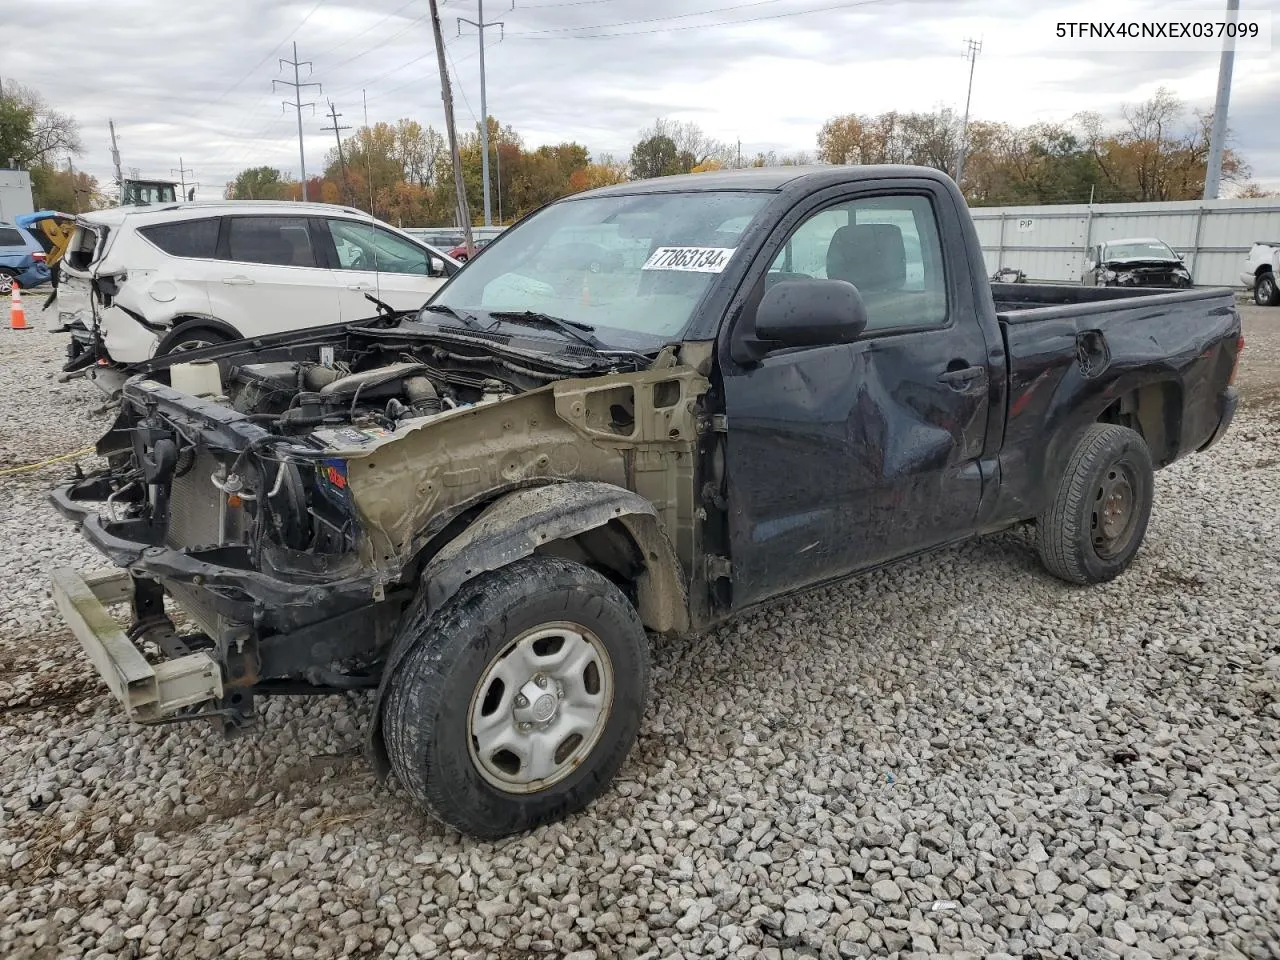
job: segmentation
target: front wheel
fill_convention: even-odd
[[[1277,286],[1276,277],[1271,273],[1264,273],[1257,279],[1254,294],[1255,302],[1261,306],[1275,306],[1280,305],[1280,290]]]
[[[460,831],[480,837],[497,837],[528,830],[576,811],[604,792],[624,761],[638,733],[648,682],[648,648],[644,629],[632,604],[617,586],[593,569],[558,558],[535,556],[474,579],[434,615],[425,618],[417,606],[403,626],[414,646],[390,679],[383,708],[383,736],[395,776],[432,815]]]
[[[1049,507],[1036,519],[1037,547],[1041,560],[1050,573],[1072,583],[1097,583],[1115,578],[1131,564],[1144,538],[1153,501],[1153,468],[1147,444],[1137,432],[1115,424],[1095,424],[1083,433],[1072,452]]]

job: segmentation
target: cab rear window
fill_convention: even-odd
[[[215,258],[219,225],[218,218],[205,218],[150,226],[139,229],[139,233],[164,252],[173,256],[191,258]]]

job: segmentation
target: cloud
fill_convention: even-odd
[[[521,0],[514,10],[490,0],[485,15],[505,23],[505,41],[492,29],[486,53],[489,112],[524,135],[526,145],[577,139],[595,152],[626,156],[638,131],[660,115],[695,121],[719,139],[743,141],[743,152],[813,150],[820,123],[837,113],[963,108],[969,66],[960,56],[965,37],[981,38],[984,45],[974,74],[972,115],[1016,124],[1063,119],[1088,108],[1110,116],[1164,84],[1194,107],[1210,108],[1217,77],[1217,53],[1083,53],[1051,36],[1052,21],[1099,17],[1099,5],[1071,0],[1041,0],[1030,15],[1025,0],[717,0]],[[324,89],[304,88],[303,99],[318,102],[303,118],[308,170],[318,171],[333,140],[321,115],[332,97],[345,125],[363,122],[362,91],[367,92],[369,121],[412,117],[441,128],[443,119],[434,47],[423,0],[187,0],[181,6],[155,0],[53,0],[44,6],[18,5],[7,13],[6,77],[39,89],[51,103],[79,119],[86,148],[76,165],[106,180],[111,172],[107,118],[115,120],[123,164],[162,177],[181,162],[195,170],[204,196],[213,196],[243,167],[264,162],[297,173],[297,117],[280,105],[291,91],[271,88],[295,42]],[[1280,79],[1280,53],[1238,57],[1231,117],[1235,145],[1261,179],[1280,178],[1280,132],[1267,113]],[[455,18],[477,19],[473,0],[446,0],[441,8],[460,126],[469,127],[480,114],[477,37]],[[1115,0],[1116,13],[1203,9],[1203,0]],[[50,21],[57,23],[57,42],[50,44]]]

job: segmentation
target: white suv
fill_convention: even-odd
[[[128,366],[157,356],[219,342],[319,325],[364,320],[377,314],[368,294],[399,310],[417,310],[461,265],[440,251],[353,208],[311,203],[225,201],[144,208],[117,208],[83,215],[63,261],[57,294],[57,329],[90,328],[95,307],[104,346],[111,360]]]

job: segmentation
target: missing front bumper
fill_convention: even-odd
[[[152,665],[108,613],[107,606],[133,602],[134,582],[126,571],[110,569],[85,575],[68,568],[59,568],[53,574],[53,597],[64,619],[112,693],[125,709],[130,719],[142,724],[162,722],[195,705],[221,699],[223,695],[222,673],[217,662],[207,654],[198,652]]]

